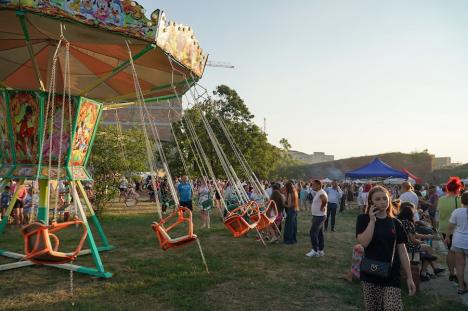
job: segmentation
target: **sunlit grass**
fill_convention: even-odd
[[[71,298],[69,293],[70,279],[68,271],[36,266],[1,272],[0,297],[0,309],[9,310],[104,310],[311,310],[362,310],[361,287],[357,284],[348,284],[338,278],[349,267],[354,239],[354,225],[357,211],[347,211],[337,217],[337,232],[326,235],[326,256],[322,258],[307,258],[303,255],[310,250],[309,236],[310,216],[306,211],[299,215],[298,245],[289,246],[279,243],[264,247],[254,239],[254,233],[245,238],[234,239],[223,226],[217,213],[212,211],[212,229],[197,230],[199,222],[199,214],[194,212],[195,230],[200,238],[211,273],[206,273],[196,244],[164,252],[158,248],[156,237],[149,226],[156,217],[156,212],[144,204],[134,208],[141,212],[112,213],[104,215],[102,223],[110,243],[116,247],[113,251],[101,253],[106,270],[113,272],[115,277],[106,281],[74,273],[75,296]],[[420,295],[414,298],[405,297],[405,310],[462,310],[462,306],[447,300],[436,300],[431,296]],[[0,237],[1,248],[22,253],[22,241],[17,229],[9,226],[6,233]],[[92,262],[90,255],[77,259],[76,264],[91,266]],[[65,236],[64,240],[73,245],[75,231],[71,230]],[[1,257],[0,263],[12,262]]]

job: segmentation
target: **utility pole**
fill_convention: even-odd
[[[264,133],[266,134],[266,117],[264,117],[263,128]]]

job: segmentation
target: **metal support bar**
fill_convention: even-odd
[[[0,87],[3,88],[9,88],[9,86],[5,84],[6,83],[0,80]]]
[[[30,40],[29,32],[25,18],[25,16],[26,12],[24,11],[19,10],[15,12],[18,17],[19,17],[21,25],[25,39],[29,55],[32,62],[33,67],[36,78],[42,91],[45,91],[45,86],[42,80],[40,72],[34,53]]]
[[[89,247],[91,250],[91,254],[94,262],[97,269],[100,273],[105,273],[104,267],[100,257],[99,252],[94,239],[93,234],[90,227],[88,222],[79,197],[76,188],[75,182],[72,182],[71,185],[72,195],[74,200],[77,205],[81,220],[84,222],[88,232],[87,239]]]
[[[49,211],[50,189],[50,181],[48,180],[40,180],[39,183],[40,194],[39,195],[39,201],[37,218],[38,220],[43,222],[46,224],[50,223],[49,222],[48,217],[49,219]]]
[[[129,102],[127,103],[123,103],[106,105],[103,109],[104,111],[124,108],[134,106],[140,104],[137,102]],[[144,102],[147,103],[151,103],[151,102],[167,100],[173,99],[179,97],[176,95],[165,95],[167,96],[154,97],[145,99]]]
[[[89,200],[82,184],[81,181],[77,181],[77,183],[78,189],[85,202],[86,205],[91,216],[91,220],[97,230],[101,240],[105,247],[112,249],[113,247],[109,245],[109,243],[97,216],[95,214],[91,204]]]
[[[20,262],[16,262],[0,265],[0,271],[4,271],[14,269],[30,266],[34,265],[35,264],[29,261],[18,261]]]
[[[145,90],[142,91],[143,96],[159,91],[161,91],[165,89],[170,89],[188,84],[193,85],[191,84],[195,82],[194,80],[190,78],[191,79],[181,81],[173,85],[171,84],[164,84]],[[136,98],[136,94],[135,92],[127,94],[111,98],[105,100],[105,102],[113,102],[126,100]],[[175,95],[171,95],[169,96],[173,96]]]
[[[79,273],[86,274],[98,277],[105,278],[111,278],[113,273],[98,270],[93,268],[86,267],[72,264],[48,264],[44,266],[47,266],[62,269],[74,271]],[[4,271],[13,269],[35,265],[34,263],[28,260],[21,261],[0,265],[0,271]],[[0,255],[10,258],[18,260],[24,259],[24,254],[17,253],[13,252],[4,251],[0,250]],[[91,250],[83,250],[77,255],[85,255],[91,253]]]
[[[112,71],[104,75],[91,83],[84,87],[79,95],[79,96],[83,96],[85,95],[100,85],[120,72],[126,68],[131,64],[130,60],[127,60],[120,64],[116,67],[112,69]],[[155,48],[155,44],[148,44],[145,48],[136,54],[132,57],[132,60],[135,61],[141,57],[149,51]]]

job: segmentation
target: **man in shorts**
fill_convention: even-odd
[[[24,219],[23,209],[24,207],[24,200],[27,194],[27,190],[25,185],[21,185],[18,191],[18,196],[14,206],[16,224],[19,226],[23,225]]]
[[[183,176],[181,181],[177,186],[179,198],[180,206],[185,207],[186,207],[192,211],[193,210],[192,205],[192,189],[191,185],[188,181],[188,177],[187,176]]]

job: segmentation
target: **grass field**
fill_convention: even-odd
[[[355,211],[347,211],[337,217],[337,232],[326,234],[326,256],[321,258],[307,258],[304,254],[311,249],[308,234],[310,222],[309,214],[305,212],[299,215],[298,244],[289,246],[279,243],[264,247],[254,239],[254,233],[245,238],[232,238],[216,213],[212,213],[213,229],[195,230],[200,238],[211,273],[205,272],[196,243],[181,248],[164,252],[158,248],[155,235],[149,226],[156,216],[153,210],[140,211],[146,207],[139,206],[140,212],[109,213],[103,217],[102,222],[109,240],[116,248],[109,252],[101,253],[106,270],[113,272],[115,277],[106,281],[74,273],[75,294],[72,300],[69,295],[70,279],[68,271],[36,266],[7,271],[0,274],[0,310],[107,310],[329,310],[359,310],[363,309],[360,285],[346,283],[338,277],[349,267],[354,237]],[[427,294],[419,294],[415,297],[404,297],[405,310],[461,310],[465,307],[457,302]],[[4,235],[0,236],[0,248],[22,252],[22,241],[16,228],[9,227]],[[75,264],[90,265],[90,256],[82,256]],[[200,216],[195,211],[194,216],[197,228]],[[0,263],[12,262],[2,257]]]

